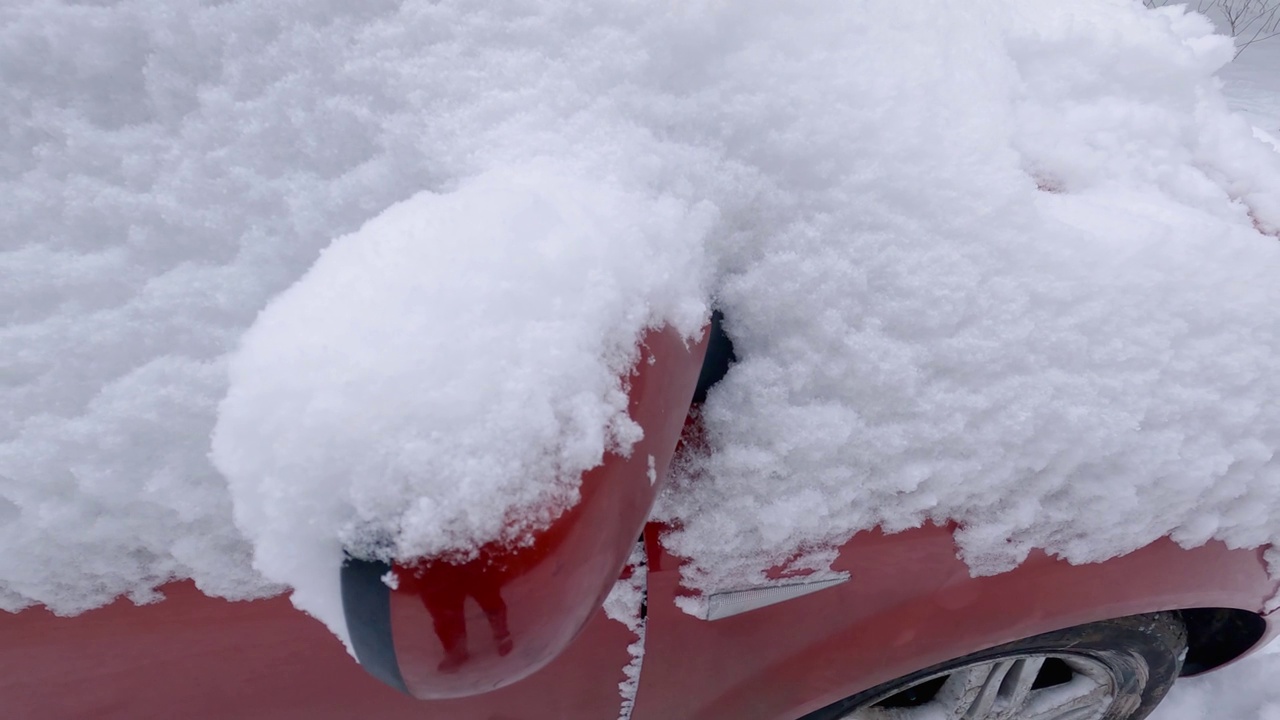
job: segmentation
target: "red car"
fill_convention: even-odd
[[[928,526],[890,536],[876,531],[857,534],[842,547],[831,575],[816,580],[778,570],[766,587],[740,588],[702,598],[703,618],[679,609],[681,558],[667,553],[647,515],[679,441],[697,442],[698,424],[689,407],[726,368],[732,350],[720,332],[693,349],[670,330],[646,337],[644,357],[631,377],[631,415],[646,431],[629,458],[613,457],[583,478],[581,503],[520,548],[490,547],[465,565],[438,558],[394,567],[354,557],[339,571],[354,660],[323,626],[293,609],[286,598],[237,603],[206,597],[186,582],[166,586],[162,603],[140,606],[124,601],[68,619],[37,608],[0,616],[0,706],[8,720],[76,718],[414,718],[444,720],[680,720],[989,719],[1092,720],[1143,717],[1158,703],[1177,677],[1210,671],[1261,646],[1276,629],[1264,609],[1277,592],[1258,550],[1232,550],[1217,542],[1187,550],[1166,539],[1105,563],[1075,566],[1040,553],[1003,575],[974,578],[956,555],[950,527]],[[601,605],[619,577],[630,578],[646,595],[638,631],[607,616]],[[632,554],[640,534],[644,553]]]

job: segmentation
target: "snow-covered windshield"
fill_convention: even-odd
[[[619,379],[644,328],[671,325],[694,336],[712,302],[724,310],[739,360],[705,405],[709,447],[685,456],[659,514],[681,522],[668,547],[693,559],[686,582],[704,590],[749,582],[783,559],[821,569],[834,545],[863,529],[956,520],[961,553],[977,573],[1004,571],[1037,546],[1079,562],[1106,559],[1167,534],[1186,544],[1264,545],[1280,531],[1280,320],[1280,159],[1225,102],[1214,73],[1233,58],[1232,44],[1200,16],[1125,0],[817,3],[628,2],[519,4],[320,0],[268,3],[137,0],[78,4],[22,0],[0,7],[0,88],[4,88],[0,254],[0,608],[42,603],[68,614],[188,576],[207,592],[237,598],[295,588],[295,601],[342,633],[335,568],[344,547],[378,553],[462,552],[543,521],[574,497],[577,473],[636,440]]]

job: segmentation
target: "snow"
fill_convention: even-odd
[[[620,703],[619,720],[628,720],[631,716],[635,703],[644,656],[646,623],[647,564],[644,543],[642,539],[634,548],[627,562],[631,571],[630,575],[617,581],[604,601],[603,610],[610,619],[622,623],[635,635],[635,640],[627,647],[631,659],[623,669],[624,680],[619,683]]]
[[[1009,570],[1038,547],[1074,562],[1102,561],[1168,535],[1190,547],[1216,537],[1237,548],[1274,540],[1280,500],[1280,408],[1266,399],[1277,393],[1280,245],[1270,233],[1280,219],[1280,162],[1226,106],[1212,73],[1231,58],[1231,47],[1201,18],[1173,9],[1147,14],[1122,3],[1029,4],[977,26],[920,24],[911,49],[896,48],[897,38],[866,38],[847,54],[896,58],[893,80],[912,93],[877,92],[881,73],[841,76],[867,104],[821,113],[840,133],[822,137],[830,166],[852,170],[822,175],[821,212],[794,215],[768,233],[736,238],[718,272],[717,296],[740,359],[705,404],[708,444],[686,455],[661,513],[680,525],[663,540],[673,552],[691,558],[684,580],[706,593],[765,584],[765,569],[840,544],[857,531],[878,526],[892,532],[930,521],[957,521],[956,544],[975,574]],[[813,125],[812,87],[770,87],[781,109],[771,122]],[[959,34],[970,57],[959,69],[942,47]],[[858,65],[840,54],[824,58],[839,68]],[[801,131],[769,134],[781,145]]]
[[[695,335],[712,298],[725,312],[739,360],[705,405],[709,448],[685,455],[660,514],[682,525],[663,542],[692,561],[685,582],[706,592],[752,585],[783,559],[821,571],[835,546],[859,530],[955,519],[963,557],[977,573],[1001,572],[1039,546],[1075,562],[1100,561],[1162,537],[1254,548],[1280,536],[1280,406],[1280,283],[1280,157],[1252,132],[1278,126],[1232,113],[1214,75],[1233,54],[1204,18],[1123,0],[797,3],[544,2],[508,8],[468,2],[125,0],[84,5],[21,0],[0,7],[0,92],[4,92],[0,227],[0,375],[0,608],[42,603],[71,614],[124,594],[146,602],[165,580],[190,576],[208,593],[244,598],[292,587],[295,601],[342,634],[334,571],[344,551],[398,559],[425,552],[463,554],[548,520],[574,498],[576,473],[636,440],[618,381],[644,328],[668,324]]]
[[[576,502],[579,478],[610,450],[626,456],[643,431],[628,416],[624,378],[637,359],[636,339],[646,327],[675,326],[694,338],[706,317],[696,252],[714,214],[672,200],[625,192],[594,176],[546,163],[485,173],[444,194],[424,193],[391,207],[357,231],[332,243],[307,274],[262,311],[230,362],[230,385],[213,436],[213,462],[228,479],[237,524],[255,546],[255,566],[270,578],[293,587],[295,604],[339,629],[345,624],[335,572],[345,553],[389,561],[455,554],[470,558],[486,542],[518,543]]]
[[[322,2],[257,4],[146,0],[74,5],[30,0],[0,7],[0,65],[4,102],[3,190],[12,201],[0,205],[0,344],[8,350],[0,361],[0,544],[0,606],[12,610],[35,602],[72,614],[126,593],[149,600],[151,589],[171,579],[192,576],[205,592],[242,598],[281,590],[252,563],[272,564],[270,548],[255,548],[256,538],[284,532],[297,515],[276,516],[270,507],[236,507],[232,485],[255,503],[255,482],[231,483],[208,460],[219,405],[229,391],[230,357],[260,311],[301,278],[328,245],[423,191],[445,197],[489,171],[498,179],[545,161],[570,179],[587,174],[601,185],[583,198],[646,197],[619,218],[653,210],[670,220],[687,204],[689,222],[666,241],[690,240],[715,212],[699,198],[676,197],[697,148],[655,141],[651,130],[628,120],[635,93],[617,82],[645,61],[638,51],[667,14],[642,22],[649,8],[623,4],[592,11],[552,2],[503,15],[464,3]],[[665,259],[688,264],[665,281],[673,292],[650,310],[631,306],[612,332],[623,333],[642,317],[688,325],[694,306],[678,307],[682,286],[700,283],[695,242]],[[278,528],[240,527],[235,518],[277,517]],[[623,255],[614,260],[658,272],[662,263]],[[253,449],[223,447],[218,456],[250,461]],[[628,243],[641,235],[635,227],[618,227],[611,240]],[[322,584],[334,571],[315,565],[313,580]],[[620,335],[592,338],[602,353]],[[591,285],[612,292],[612,276]],[[345,525],[323,529],[330,537],[342,536]],[[637,287],[620,284],[618,302]],[[592,372],[611,367],[602,356]],[[325,549],[307,549],[317,563]],[[567,187],[545,189],[560,198]]]

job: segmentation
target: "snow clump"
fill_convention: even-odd
[[[213,438],[213,460],[229,480],[237,524],[254,543],[256,568],[294,589],[293,602],[337,628],[344,626],[337,572],[344,554],[393,561],[445,555],[471,556],[486,542],[516,544],[576,502],[579,479],[610,451],[626,456],[643,431],[628,416],[624,379],[638,357],[636,339],[645,328],[672,324],[691,337],[699,333],[707,311],[697,279],[697,249],[713,215],[671,200],[636,197],[597,179],[541,165],[484,174],[445,194],[424,193],[394,206],[327,249],[306,275],[267,307],[244,337],[230,364],[231,382]]]
[[[955,524],[960,556],[980,575],[1008,571],[1038,547],[1077,563],[1101,561],[1139,548],[1164,535],[1190,547],[1218,538],[1234,548],[1274,543],[1280,531],[1280,315],[1280,159],[1226,106],[1213,73],[1231,58],[1231,45],[1204,18],[1173,7],[1150,13],[1129,2],[1076,2],[984,3],[936,25],[911,16],[912,39],[873,37],[813,53],[834,68],[820,82],[867,101],[820,108],[814,88],[778,82],[765,90],[774,130],[754,136],[776,154],[799,137],[823,137],[824,164],[793,170],[793,187],[818,184],[822,192],[798,195],[822,208],[726,248],[716,289],[740,360],[705,404],[707,447],[689,453],[661,514],[679,526],[664,542],[692,560],[685,581],[707,592],[761,584],[771,564],[800,563],[868,528],[900,531],[929,521]],[[890,80],[865,70],[867,58],[896,58]]]

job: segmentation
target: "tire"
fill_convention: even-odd
[[[930,667],[857,694],[809,714],[799,720],[997,720],[1139,720],[1146,717],[1163,698],[1179,674],[1186,647],[1186,630],[1177,613],[1159,613],[1113,619],[1052,632],[998,646]]]

